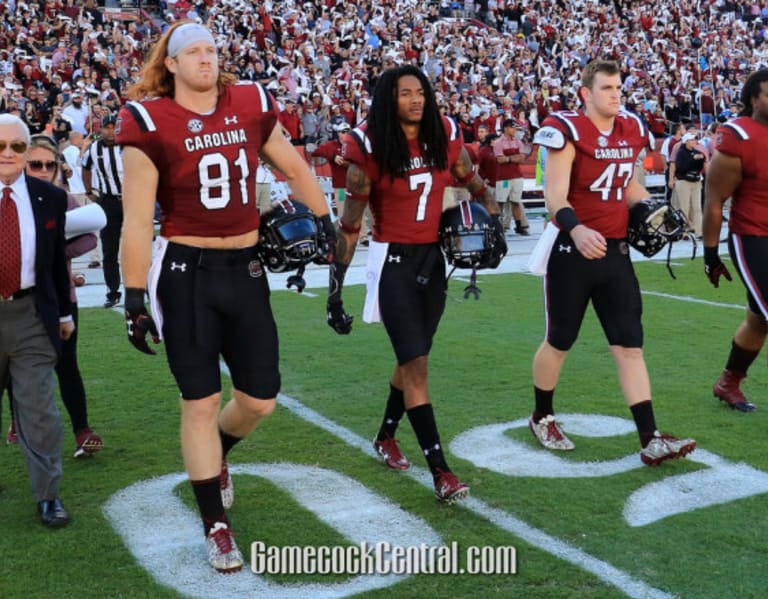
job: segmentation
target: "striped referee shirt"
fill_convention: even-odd
[[[93,187],[103,196],[122,196],[123,171],[122,148],[118,144],[107,145],[101,138],[90,144],[83,158],[83,168],[91,171]]]

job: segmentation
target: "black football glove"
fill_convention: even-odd
[[[153,319],[148,313],[144,304],[145,290],[138,288],[126,288],[124,307],[128,338],[130,342],[135,348],[144,353],[151,355],[157,354],[148,344],[146,338],[147,333],[149,332],[155,344],[161,343],[156,325]]]
[[[723,275],[727,281],[732,281],[732,277],[730,273],[719,257],[717,247],[704,247],[704,271],[710,282],[715,288],[719,288],[719,278]]]
[[[504,257],[507,253],[508,249],[504,228],[501,220],[501,216],[497,214],[490,216],[493,224],[494,240],[494,245],[489,264],[489,268],[497,268]]]
[[[337,238],[335,228],[332,222],[330,213],[317,218],[318,228],[318,254],[314,261],[315,263],[323,265],[329,264],[333,261],[336,249]]]
[[[352,325],[354,318],[353,316],[346,313],[343,307],[343,303],[340,301],[336,302],[327,302],[327,323],[337,334],[346,335],[350,333],[352,329]]]

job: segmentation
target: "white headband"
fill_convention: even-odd
[[[186,23],[175,29],[171,35],[168,44],[167,52],[168,56],[175,58],[179,52],[188,46],[195,43],[204,41],[209,43],[215,47],[215,42],[213,37],[209,30],[200,24],[194,23]]]

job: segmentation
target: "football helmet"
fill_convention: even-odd
[[[631,246],[647,257],[651,257],[657,254],[666,244],[680,240],[690,228],[689,224],[683,212],[673,208],[665,200],[648,198],[634,204],[630,210],[628,232],[628,241]]]
[[[496,240],[492,218],[483,206],[475,202],[463,200],[456,206],[448,209],[442,214],[440,226],[440,242],[448,263],[457,268],[480,269],[491,267],[493,252]]]
[[[272,209],[261,215],[259,249],[263,262],[271,272],[283,272],[298,269],[311,262],[318,256],[318,230],[317,221],[311,210],[300,201],[284,199],[273,204]]]

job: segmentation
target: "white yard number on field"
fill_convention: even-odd
[[[180,473],[138,482],[114,494],[103,509],[126,545],[142,566],[154,576],[159,583],[168,586],[189,597],[269,597],[273,599],[317,599],[347,596],[390,586],[403,581],[408,575],[357,575],[338,582],[321,583],[281,584],[253,574],[246,568],[237,574],[222,576],[206,565],[205,547],[200,529],[199,516],[178,498],[175,492],[176,485],[186,484],[187,474]],[[230,466],[232,472],[265,478],[291,495],[293,499],[353,544],[386,542],[393,546],[442,545],[442,538],[424,520],[407,512],[344,474],[317,467],[282,463]],[[247,561],[250,542],[258,540],[238,538],[238,543]],[[269,513],[239,514],[257,520],[275,517]]]
[[[629,496],[624,508],[624,518],[630,526],[642,526],[673,515],[768,492],[768,474],[743,463],[732,463],[711,452],[698,448],[687,459],[706,465],[702,470],[665,478],[643,486]],[[458,456],[484,468],[506,475],[546,478],[580,478],[608,476],[638,468],[647,468],[640,460],[638,451],[617,459],[594,462],[582,462],[561,457],[557,453],[514,440],[505,435],[506,431],[527,427],[527,418],[510,422],[477,427],[459,435],[450,444],[451,451]],[[557,414],[567,432],[575,437],[606,437],[636,434],[634,424],[627,419],[589,414]],[[570,457],[575,458],[578,454],[571,453]],[[631,443],[637,442],[634,436]]]

